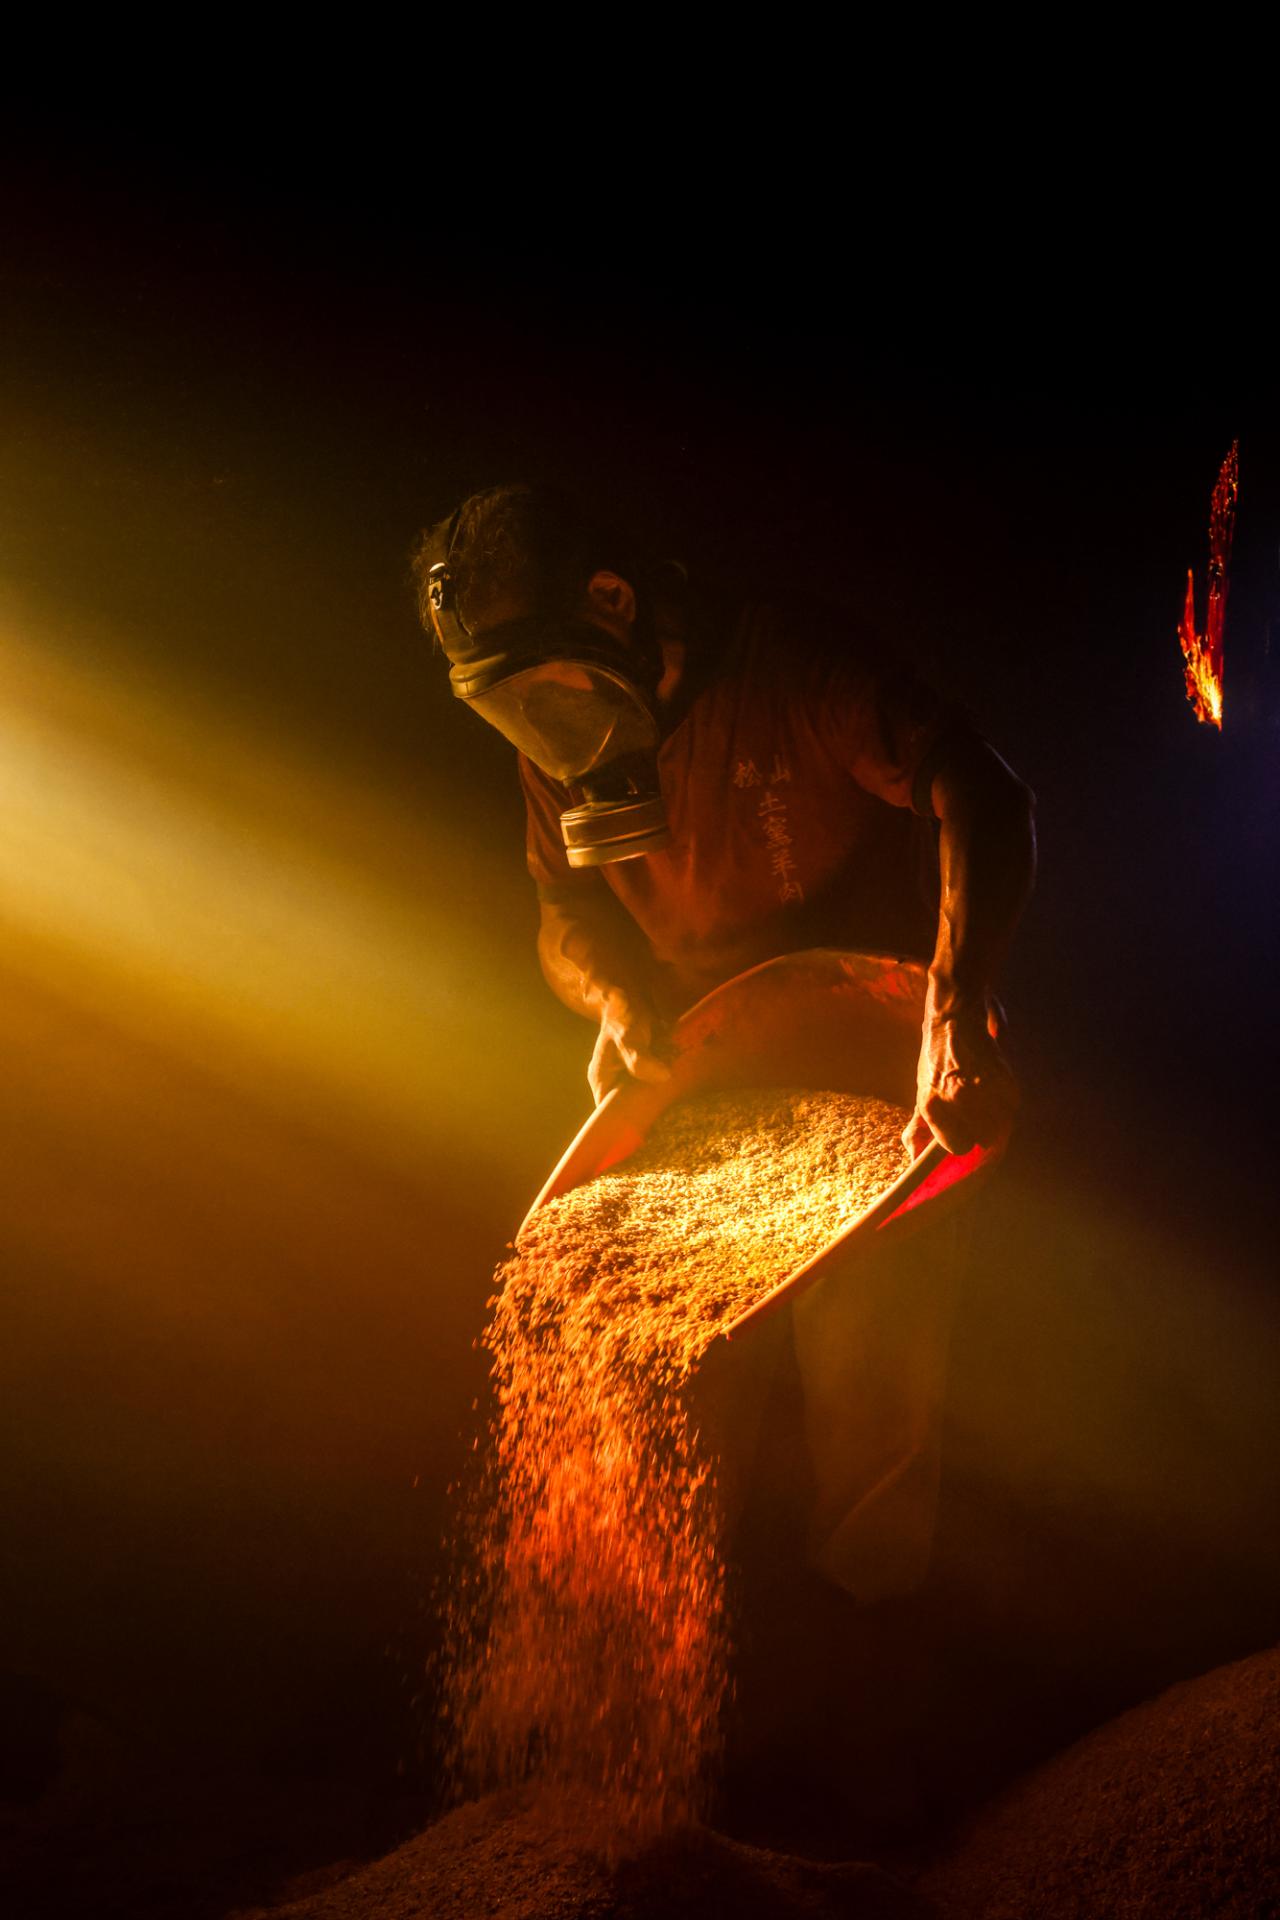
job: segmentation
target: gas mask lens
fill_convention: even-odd
[[[604,763],[655,749],[657,731],[652,716],[631,686],[604,668],[588,663],[552,660],[519,671],[483,693],[468,696],[467,703],[540,768],[562,784],[578,783]]]
[[[585,661],[547,659],[511,673],[482,692],[464,694],[467,704],[553,779],[581,789],[583,802],[561,814],[561,830],[570,867],[596,866],[651,853],[669,844],[670,836],[660,792],[656,760],[657,726],[651,710],[635,686],[602,665]]]

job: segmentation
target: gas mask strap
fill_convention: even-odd
[[[459,530],[462,510],[459,506],[432,539],[442,557],[429,566],[427,577],[427,599],[438,638],[447,651],[451,640],[469,639],[470,635],[457,613],[454,598],[455,583],[450,570],[450,561]]]

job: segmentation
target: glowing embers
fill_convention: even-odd
[[[1186,691],[1198,719],[1221,730],[1223,718],[1223,644],[1225,613],[1229,587],[1229,568],[1238,492],[1238,440],[1222,464],[1211,501],[1209,580],[1205,631],[1202,637],[1196,632],[1193,571],[1188,571],[1185,611],[1178,632],[1184,658]]]
[[[686,1387],[706,1347],[731,1320],[843,1228],[902,1171],[904,1110],[848,1095],[777,1090],[703,1096],[670,1108],[632,1159],[535,1211],[503,1270],[487,1336],[498,1405],[483,1482],[466,1521],[470,1549],[450,1599],[445,1693],[460,1786],[479,1790],[531,1778],[602,1814],[612,1844],[625,1843],[698,1815],[716,1753],[727,1672],[721,1515],[711,1460],[690,1415]]]

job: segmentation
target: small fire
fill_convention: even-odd
[[[1185,610],[1178,632],[1184,658],[1186,691],[1198,719],[1221,730],[1223,710],[1223,633],[1229,585],[1229,566],[1238,494],[1238,441],[1234,442],[1222,465],[1211,500],[1209,580],[1205,635],[1196,632],[1193,572],[1188,570]]]

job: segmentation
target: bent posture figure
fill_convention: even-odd
[[[671,1020],[714,985],[767,958],[820,944],[924,959],[929,967],[914,1113],[905,1139],[915,1153],[935,1138],[954,1153],[1004,1140],[1018,1100],[1015,1082],[999,1047],[994,985],[1032,881],[1034,844],[1030,793],[967,719],[838,615],[817,608],[719,605],[690,593],[681,569],[645,567],[620,537],[575,503],[544,490],[506,485],[472,497],[422,541],[417,560],[423,615],[450,657],[455,691],[517,744],[528,813],[528,861],[540,898],[539,957],[551,989],[598,1028],[588,1076],[597,1102],[624,1072],[644,1080],[665,1075],[664,1035]]]
[[[668,1024],[713,987],[766,959],[819,946],[916,958],[929,969],[913,1112],[903,1138],[914,1154],[935,1138],[954,1153],[1002,1143],[1018,1097],[999,1043],[994,986],[1033,876],[1032,797],[965,715],[948,705],[846,617],[799,604],[730,606],[692,592],[680,569],[646,567],[622,538],[580,507],[541,490],[507,485],[473,497],[423,539],[416,561],[424,619],[448,654],[454,691],[517,746],[527,807],[528,860],[540,900],[539,958],[553,991],[598,1028],[588,1074],[597,1101],[622,1076],[662,1078]],[[939,1482],[941,1415],[958,1254],[935,1241],[924,1254],[861,1263],[856,1287],[816,1286],[789,1316],[811,1480],[803,1516],[810,1562],[862,1605],[858,1668],[839,1686],[824,1664],[822,1712],[870,1730],[870,1778],[884,1787],[887,1733],[909,1722],[909,1676],[923,1672],[904,1597],[921,1589],[929,1563]],[[869,1714],[873,1677],[889,1705]]]

